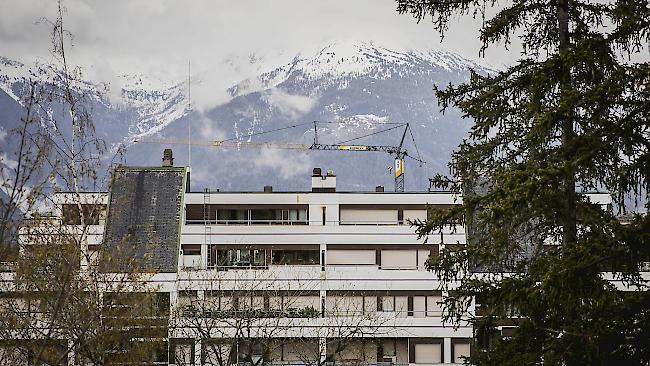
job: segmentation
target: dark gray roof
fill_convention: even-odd
[[[104,251],[107,260],[101,262],[112,263],[111,270],[125,270],[129,260],[134,258],[145,271],[154,272],[176,272],[179,247],[181,214],[186,172],[184,167],[119,167],[114,170],[110,191],[107,221],[104,238]]]

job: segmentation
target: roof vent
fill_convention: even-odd
[[[172,149],[164,149],[162,161],[162,166],[165,167],[172,167],[173,165],[173,154]]]
[[[384,192],[384,186],[380,185],[375,187],[375,192]]]
[[[267,193],[273,192],[273,187],[270,185],[265,185],[263,191]]]

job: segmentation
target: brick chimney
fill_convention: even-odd
[[[173,165],[173,153],[172,149],[164,149],[162,161],[162,166],[165,167],[172,167]]]

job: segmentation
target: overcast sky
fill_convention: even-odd
[[[330,41],[351,39],[370,40],[390,48],[438,48],[456,52],[468,58],[477,59],[480,44],[477,40],[477,31],[481,19],[465,18],[458,20],[442,43],[428,20],[418,24],[408,15],[397,15],[395,2],[391,0],[337,0],[317,1],[295,0],[256,1],[248,0],[226,1],[204,0],[185,1],[169,0],[109,1],[65,0],[67,11],[65,26],[74,34],[73,49],[69,54],[71,63],[83,66],[90,77],[103,78],[106,74],[137,73],[151,74],[164,78],[182,78],[187,72],[187,63],[191,60],[193,70],[202,71],[221,67],[224,59],[242,57],[255,53],[278,61],[289,60],[299,52],[306,56]],[[0,55],[29,62],[35,58],[47,56],[49,45],[49,27],[38,19],[56,17],[56,0],[2,0],[0,7]],[[515,56],[497,47],[483,60],[493,66],[511,62]]]

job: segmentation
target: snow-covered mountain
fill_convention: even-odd
[[[310,169],[316,166],[336,171],[341,189],[370,189],[380,184],[392,189],[392,177],[389,171],[393,158],[384,153],[303,151],[299,150],[220,149],[200,145],[215,139],[235,138],[250,141],[264,141],[311,144],[314,134],[313,121],[322,121],[317,126],[320,143],[341,143],[363,135],[370,136],[350,142],[370,144],[398,144],[403,129],[398,128],[382,134],[377,132],[396,126],[391,124],[409,122],[417,145],[407,135],[406,147],[411,155],[420,155],[428,163],[420,168],[416,162],[407,160],[407,189],[427,189],[427,177],[438,171],[444,171],[450,153],[466,134],[470,122],[464,120],[453,110],[441,116],[432,90],[433,86],[465,81],[469,77],[468,68],[489,72],[487,68],[448,52],[431,50],[396,51],[368,42],[351,41],[328,44],[311,56],[296,56],[288,62],[275,64],[280,57],[264,57],[251,54],[245,59],[228,59],[229,66],[240,70],[241,80],[215,82],[208,71],[193,74],[191,80],[194,109],[188,109],[186,81],[161,81],[145,75],[121,75],[113,85],[108,85],[110,93],[96,93],[91,107],[99,135],[110,144],[125,143],[127,147],[126,164],[157,165],[165,145],[144,143],[132,144],[133,140],[186,140],[191,131],[192,146],[191,157],[193,188],[256,190],[267,184],[275,185],[277,189],[307,189]],[[25,90],[30,68],[19,62],[0,58],[0,112],[3,127],[9,127]],[[174,148],[177,164],[187,164],[188,146],[177,144]],[[105,89],[105,84],[88,82],[86,86],[94,91]],[[280,129],[273,133],[258,133]]]

